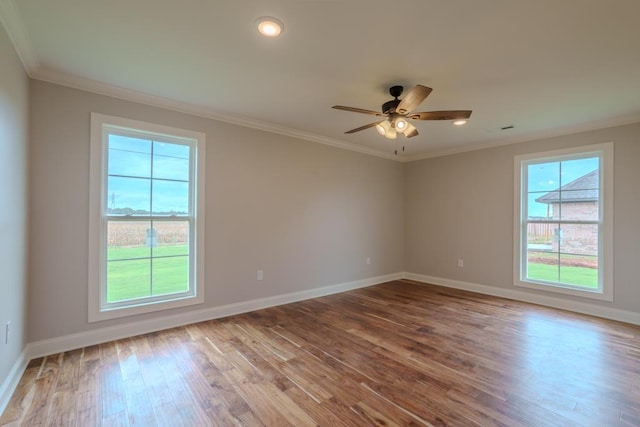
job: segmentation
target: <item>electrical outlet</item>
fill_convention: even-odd
[[[263,270],[257,270],[257,279],[258,281],[262,281],[264,277],[263,272]]]
[[[8,321],[5,326],[5,344],[7,344],[9,343],[11,327],[11,323],[12,322]]]
[[[459,268],[463,268],[464,266],[464,260],[462,259],[458,259],[457,261],[457,265]]]
[[[372,258],[368,257],[366,259],[366,264],[370,265],[371,263],[371,259]]]

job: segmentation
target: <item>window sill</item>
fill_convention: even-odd
[[[571,287],[565,287],[561,285],[547,284],[518,280],[514,280],[514,286],[519,287],[538,290],[547,293],[555,293],[590,299],[612,302],[613,300],[613,295],[611,291],[606,288],[602,291],[596,290],[578,289]]]
[[[204,303],[204,295],[198,295],[179,298],[157,302],[150,302],[127,306],[126,307],[110,308],[98,310],[89,310],[89,323],[126,317],[149,313],[162,311]]]

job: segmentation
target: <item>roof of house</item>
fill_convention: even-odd
[[[599,171],[597,169],[587,174],[574,180],[563,186],[536,199],[534,201],[548,204],[555,203],[567,203],[598,201],[599,175]]]

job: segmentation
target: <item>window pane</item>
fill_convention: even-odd
[[[528,224],[527,243],[527,272],[526,277],[529,279],[557,283],[559,275],[558,267],[559,263],[559,257],[558,252],[559,248],[556,237],[559,224],[555,223],[544,224]]]
[[[554,243],[554,231],[558,224],[548,223],[529,223],[527,226],[527,246],[529,250],[542,251],[557,251],[557,247],[554,248],[553,241]]]
[[[107,192],[107,199],[108,213],[115,215],[126,215],[143,214],[148,215],[150,208],[150,186],[151,180],[142,178],[132,178],[112,177],[108,177]]]
[[[597,201],[590,200],[592,201],[570,202],[564,202],[559,206],[560,210],[560,219],[567,221],[598,221],[599,217],[599,206]],[[597,191],[591,190],[580,190],[579,192],[584,193],[587,191],[595,193],[597,199]],[[563,197],[568,192],[563,192]]]
[[[558,192],[535,192],[528,194],[528,208],[527,215],[529,219],[537,220],[556,219],[558,218],[553,216],[557,213],[557,209]]]
[[[594,289],[598,289],[598,258],[595,256],[581,256],[560,254],[560,282],[566,284],[581,286]]]
[[[150,259],[145,259],[141,260],[107,261],[107,302],[109,303],[150,296],[151,292],[151,263]]]
[[[532,280],[544,281],[548,282],[557,283],[559,279],[559,268],[558,254],[553,252],[533,250],[527,250],[527,267],[526,278]]]
[[[174,293],[185,292],[189,289],[189,260],[188,256],[174,256],[176,257],[158,258],[153,258],[153,270],[152,293],[154,296]]]
[[[154,142],[153,171],[154,178],[158,178],[187,181],[189,180],[190,154],[190,147],[186,145],[174,144],[168,143]]]
[[[153,227],[157,237],[156,245],[153,249],[153,257],[165,256],[184,255],[189,255],[189,221],[161,221],[153,220]]]
[[[108,175],[120,175],[138,177],[151,177],[151,155],[147,154],[137,153],[125,150],[115,149],[110,146],[108,152]]]
[[[560,282],[594,289],[598,287],[598,226],[594,224],[563,224],[560,245]]]
[[[573,182],[574,182],[575,189],[591,189],[598,188],[598,173],[596,172],[594,178],[593,176],[584,178],[586,175],[598,170],[599,166],[599,157],[592,157],[590,158],[571,160],[566,160],[561,162],[561,187]]]
[[[147,139],[124,136],[112,133],[110,133],[108,137],[108,143],[110,149],[121,150],[127,151],[132,153],[151,154],[151,141]]]
[[[151,228],[151,222],[147,221],[109,221],[107,226],[108,250],[107,260],[142,258],[151,256],[151,247],[154,242],[154,238]]]
[[[181,182],[157,180],[153,179],[153,206],[152,213],[158,215],[185,214],[189,213],[189,182]]]
[[[560,186],[560,162],[551,162],[547,163],[541,163],[531,164],[527,166],[527,188],[529,192],[540,192],[538,191],[546,192],[558,189]]]
[[[177,143],[170,143],[166,142],[154,141],[153,145],[154,155],[165,156],[173,157],[183,159],[189,159],[191,149],[189,145]]]
[[[595,224],[563,224],[561,228],[560,252],[564,254],[568,254],[598,256],[598,226]]]

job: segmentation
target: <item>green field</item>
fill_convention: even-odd
[[[109,247],[108,252],[107,275],[108,288],[107,295],[107,301],[111,303],[124,300],[182,292],[188,290],[188,245],[172,245],[153,248],[139,247],[128,248],[116,247]],[[151,265],[153,265],[153,277],[151,273]]]
[[[563,283],[596,289],[598,286],[598,270],[593,268],[566,266],[560,266],[560,282]],[[529,262],[527,268],[527,278],[535,280],[540,280],[552,282],[558,282],[558,266],[546,264]]]

